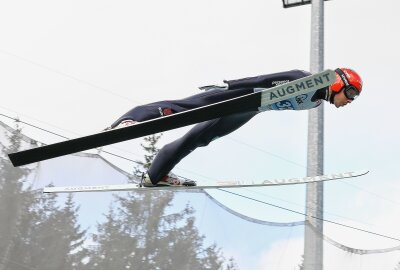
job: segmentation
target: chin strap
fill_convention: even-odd
[[[334,101],[332,100],[334,99],[330,98],[329,93],[329,87],[325,87],[327,88],[322,89],[318,92],[320,92],[318,95],[318,99],[324,99],[326,101]]]

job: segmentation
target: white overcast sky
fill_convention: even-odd
[[[220,81],[293,69],[309,70],[310,24],[310,6],[283,10],[281,0],[230,0],[112,1],[100,0],[76,1],[24,0],[4,1],[0,2],[0,112],[40,126],[71,138],[98,132],[134,106],[158,100],[182,98],[199,92],[196,87]],[[399,107],[400,90],[398,86],[400,49],[400,3],[396,0],[333,0],[325,3],[325,68],[350,67],[358,71],[364,79],[364,92],[354,103],[339,110],[325,103],[325,173],[364,169],[371,170],[369,176],[350,181],[326,184],[325,199],[325,211],[356,219],[358,226],[400,238],[396,225],[400,220],[400,173],[398,169],[400,148]],[[203,181],[222,179],[247,179],[252,180],[305,175],[307,134],[307,112],[269,112],[259,115],[232,135],[214,142],[207,148],[197,150],[179,164],[176,173]],[[262,189],[260,192],[304,204],[304,186],[293,189]],[[140,139],[110,147],[106,149],[136,160],[141,158]],[[46,144],[61,139],[24,127],[26,134]],[[160,146],[182,135],[189,128],[184,128],[165,133]],[[132,163],[110,158],[116,164],[127,171],[131,170]],[[387,247],[400,244],[394,241],[376,242],[377,247]],[[348,244],[363,248],[363,242],[347,237]],[[265,214],[253,208],[248,214],[255,216]],[[232,198],[221,196],[228,205]]]

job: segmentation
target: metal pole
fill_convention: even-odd
[[[323,183],[311,183],[306,185],[306,213],[307,213],[305,230],[304,251],[304,270],[323,270],[323,240],[321,236],[323,229],[323,223],[321,220],[323,217]],[[324,122],[323,115],[324,109],[322,103],[318,108],[309,111],[308,119],[309,123],[308,128],[308,142],[307,173],[308,176],[323,175],[323,136]],[[311,5],[312,12],[311,27],[311,48],[310,71],[313,73],[318,72],[323,70],[324,50],[324,0],[312,0]]]

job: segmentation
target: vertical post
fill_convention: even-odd
[[[311,183],[306,185],[306,221],[304,243],[304,270],[319,270],[323,269],[323,241],[321,234],[323,231],[323,223],[321,219],[323,218],[323,183]],[[322,103],[318,108],[313,109],[309,111],[308,119],[309,123],[308,128],[308,144],[307,167],[307,176],[323,175],[323,137],[324,123],[323,115],[324,109]],[[324,0],[311,0],[312,17],[311,22],[311,48],[310,71],[313,73],[318,72],[323,70],[324,50]]]

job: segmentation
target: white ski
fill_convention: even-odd
[[[138,184],[103,185],[79,186],[49,187],[45,187],[43,190],[44,193],[60,193],[83,192],[115,191],[124,191],[141,190],[145,191],[166,190],[177,190],[200,189],[236,188],[245,187],[254,187],[275,186],[299,184],[336,180],[348,178],[352,178],[365,175],[370,171],[365,170],[361,171],[339,173],[309,177],[295,178],[281,179],[265,180],[260,182],[232,181],[219,181],[214,185],[181,186],[164,186],[146,187],[142,187]]]

